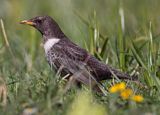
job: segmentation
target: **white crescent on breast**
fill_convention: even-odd
[[[52,38],[48,39],[44,44],[44,48],[46,54],[54,45],[60,41],[60,39],[56,38]]]

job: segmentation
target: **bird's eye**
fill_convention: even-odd
[[[41,20],[37,20],[37,23],[41,23],[43,21]]]

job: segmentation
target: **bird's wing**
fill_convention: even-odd
[[[66,40],[68,41],[64,41],[60,42],[60,45],[58,45],[62,47],[61,48],[65,53],[68,57],[69,58],[76,61],[77,62],[84,62],[87,58],[89,55],[86,50],[81,48],[75,44],[70,41]]]
[[[55,65],[60,67],[57,68],[63,68],[62,71],[62,73],[69,73],[77,80],[85,84],[89,85],[91,82],[91,84],[95,83],[94,77],[92,76],[89,69],[86,64],[85,60],[89,54],[88,55],[87,51],[81,48],[75,44],[71,42],[65,41],[61,41],[53,46],[51,50],[50,54],[51,59],[49,59],[50,65]],[[52,56],[54,56],[54,58],[51,57]],[[53,53],[54,55],[51,54]]]
[[[92,73],[97,80],[110,79],[114,77],[114,75],[121,79],[130,79],[130,76],[129,75],[118,70],[113,68],[112,67],[108,65],[103,63],[90,54],[84,49],[81,48],[75,44],[71,42],[70,43],[66,48],[65,46],[64,51],[67,52],[67,55],[78,62],[83,62],[85,64],[86,64],[87,69],[89,68],[90,73]],[[78,63],[80,64],[82,63]]]
[[[90,84],[90,82],[95,84],[97,82],[96,80],[100,81],[101,80],[108,79],[112,78],[112,73],[114,73],[118,78],[123,79],[128,79],[129,75],[128,75],[110,67],[110,66],[103,63],[98,60],[93,56],[91,55],[85,50],[81,48],[75,44],[69,41],[63,41],[54,45],[53,51],[56,55],[56,59],[60,66],[61,65],[62,65],[64,69],[63,69],[66,73],[70,73],[79,81],[85,84]]]

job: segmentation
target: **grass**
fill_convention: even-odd
[[[159,67],[160,63],[160,58],[159,54],[160,50],[160,46],[159,42],[160,36],[159,4],[159,0],[150,1],[152,0],[124,0],[100,1],[93,0],[83,1],[64,0],[63,2],[58,0],[47,0],[44,2],[37,0],[34,1],[30,0],[24,1],[26,0],[17,1],[19,0],[1,0],[0,9],[1,26],[0,30],[0,110],[0,114],[6,115],[21,114],[27,115],[32,114],[39,114],[44,115],[48,114],[59,115],[72,115],[74,114],[81,115],[85,113],[102,115],[107,114],[160,114],[160,100],[160,71]],[[52,72],[47,63],[44,56],[43,48],[40,44],[42,40],[40,34],[32,28],[17,24],[21,20],[30,18],[38,15],[51,15],[56,20],[68,37],[81,46],[85,48],[92,54],[105,63],[112,65],[112,66],[130,74],[138,73],[140,84],[130,81],[126,81],[127,87],[131,88],[135,94],[142,94],[145,100],[141,103],[137,103],[133,101],[121,99],[118,94],[107,93],[107,96],[91,93],[89,89],[84,86],[81,90],[73,86],[69,91],[64,94],[65,81],[62,80],[58,82],[56,80],[55,73]],[[106,89],[120,81],[116,79],[109,81],[104,81],[103,84]]]

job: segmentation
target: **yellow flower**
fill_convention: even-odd
[[[133,95],[131,99],[136,102],[142,102],[144,100],[143,96],[139,95],[134,95],[134,97]]]
[[[115,93],[123,90],[126,88],[126,84],[123,82],[119,82],[121,83],[118,83],[109,88],[109,92],[111,93]]]
[[[111,93],[115,93],[118,92],[117,87],[115,86],[113,86],[109,88],[109,92]]]
[[[128,89],[123,90],[120,94],[121,98],[124,99],[128,99],[133,93],[133,91],[132,90],[128,88]]]

